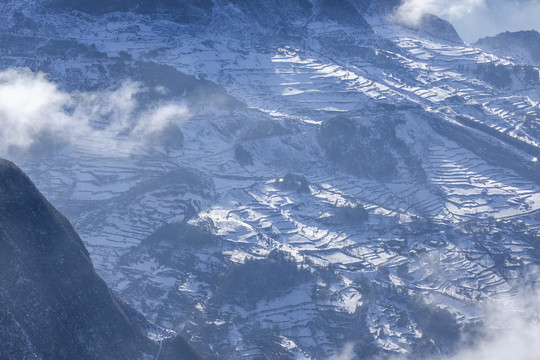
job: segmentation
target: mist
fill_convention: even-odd
[[[417,23],[425,13],[432,13],[451,22],[465,42],[472,43],[485,36],[492,36],[505,31],[534,30],[540,30],[540,24],[538,20],[540,16],[540,0],[520,0],[516,1],[494,0],[404,0],[403,4],[395,11],[394,19],[409,26]]]
[[[522,289],[514,296],[484,304],[484,321],[485,329],[483,334],[473,347],[464,348],[450,360],[504,360],[508,359],[525,360],[537,359],[540,352],[540,293],[529,289]]]
[[[148,138],[164,129],[170,123],[187,119],[190,115],[186,106],[178,103],[161,103],[143,104],[140,99],[147,90],[141,84],[133,82],[125,82],[112,89],[92,92],[82,92],[69,93],[62,90],[43,73],[34,73],[27,69],[10,69],[0,73],[0,150],[4,155],[11,150],[26,150],[45,136],[60,144],[74,144],[85,138],[88,144],[98,140],[108,140],[109,152],[116,151],[115,146],[121,143],[115,140],[122,139],[122,146],[136,148],[144,146]]]
[[[426,355],[423,359],[430,360],[536,360],[540,351],[540,293],[533,286],[520,286],[506,294],[499,294],[475,304],[478,315],[477,320],[482,321],[474,335],[464,335],[455,348],[456,352],[451,355],[440,355],[432,356]],[[361,353],[355,353],[353,343],[346,343],[341,349],[333,354],[328,360],[358,360],[363,358]],[[413,356],[404,354],[369,357],[373,360],[418,360],[417,353]],[[465,336],[474,336],[469,339]]]

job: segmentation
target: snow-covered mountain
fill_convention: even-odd
[[[477,41],[474,45],[480,48],[494,53],[500,56],[512,58],[521,63],[537,66],[540,64],[540,33],[534,30],[528,30],[530,31],[507,32],[496,35],[497,36],[483,38]]]
[[[394,23],[388,17],[397,1],[268,0],[164,1],[129,2],[28,0],[1,4],[4,19],[0,32],[2,69],[30,68],[3,72],[0,93],[18,86],[36,99],[47,98],[21,115],[34,125],[22,129],[31,135],[28,143],[2,132],[5,155],[16,160],[80,233],[100,275],[125,299],[154,322],[179,331],[207,359],[264,358],[324,359],[346,353],[352,358],[452,355],[490,328],[482,309],[485,304],[509,304],[516,298],[523,278],[535,285],[540,247],[539,70],[462,43],[449,23],[429,16],[414,30]],[[4,101],[0,108],[7,125],[12,115]]]

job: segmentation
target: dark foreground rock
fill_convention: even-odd
[[[11,162],[0,160],[0,359],[129,359],[158,358],[177,359],[199,359],[183,339],[171,337],[166,331],[153,326],[117,297],[95,272],[85,246],[66,218],[55,209],[40,193],[25,174]],[[167,339],[160,344],[148,338],[150,332]]]

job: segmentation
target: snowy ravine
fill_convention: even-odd
[[[393,2],[345,1],[340,6],[329,0],[291,1],[283,10],[278,0],[209,2],[190,18],[134,11],[96,13],[84,8],[62,8],[64,1],[6,1],[0,7],[7,21],[0,23],[1,65],[4,70],[0,90],[22,78],[19,87],[48,83],[61,96],[56,111],[39,114],[45,125],[30,147],[2,147],[2,156],[16,161],[54,205],[70,219],[91,254],[95,268],[113,289],[156,324],[177,330],[207,359],[327,359],[347,351],[354,358],[452,355],[489,327],[483,305],[512,304],[524,284],[533,288],[539,280],[540,230],[540,81],[537,68],[494,55],[446,36],[449,25],[441,20],[416,31],[391,22],[387,16]],[[46,117],[89,120],[88,129],[57,138]],[[6,118],[5,103],[0,98],[0,113]],[[265,16],[270,9],[276,19],[274,23]],[[2,131],[3,144],[10,137]]]

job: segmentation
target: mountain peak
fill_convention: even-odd
[[[491,37],[480,38],[474,45],[481,48],[495,53],[500,56],[511,57],[520,62],[532,65],[540,65],[540,34],[535,30],[527,30],[529,31],[504,32]]]
[[[418,28],[420,31],[430,36],[443,40],[458,44],[463,44],[463,41],[451,23],[435,15],[431,14],[425,14],[420,20]]]

